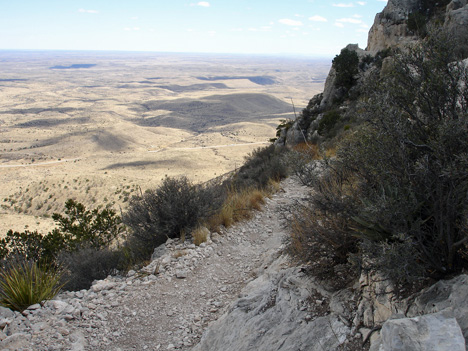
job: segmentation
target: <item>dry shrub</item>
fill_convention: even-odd
[[[253,210],[261,210],[261,207],[265,202],[264,198],[270,194],[273,190],[261,190],[254,188],[246,189],[239,191],[231,188],[221,209],[207,220],[205,224],[211,231],[218,231],[221,225],[227,228],[237,222],[251,218]]]
[[[252,209],[257,210],[261,210],[263,204],[264,205],[265,203],[265,199],[264,201],[265,194],[264,192],[257,189],[254,189],[248,194],[249,198],[249,207]]]
[[[209,234],[209,230],[205,227],[203,226],[198,226],[193,232],[192,230],[192,235],[194,244],[198,246],[202,243],[206,242],[208,238]]]
[[[295,145],[293,148],[293,150],[303,155],[309,160],[316,160],[321,159],[319,147],[317,144],[303,143],[302,143]]]

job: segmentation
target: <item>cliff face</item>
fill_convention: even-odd
[[[382,12],[377,14],[373,25],[370,30],[368,38],[368,45],[366,50],[374,54],[378,51],[397,46],[403,46],[419,39],[414,30],[408,24],[408,20],[412,15],[415,22],[419,21],[436,22],[443,25],[444,28],[457,35],[466,31],[466,26],[468,23],[468,9],[467,0],[439,1],[439,2],[423,0],[389,0],[387,5]]]
[[[382,12],[377,14],[375,18],[374,23],[370,30],[368,37],[368,44],[367,51],[374,53],[389,47],[401,45],[415,39],[415,37],[409,33],[407,23],[408,14],[413,13],[419,9],[420,0],[389,0],[387,5]]]

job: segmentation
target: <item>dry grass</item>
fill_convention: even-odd
[[[317,144],[301,143],[296,145],[293,148],[293,150],[305,155],[308,160],[317,160],[322,158],[320,154],[320,152],[319,148]]]
[[[208,238],[210,232],[209,231],[206,227],[202,226],[200,226],[194,230],[191,234],[193,238],[193,243],[198,246],[202,243],[206,242]]]
[[[262,206],[265,202],[265,197],[269,196],[273,190],[279,187],[279,182],[272,182],[271,190],[247,189],[239,191],[232,189],[229,192],[228,196],[219,212],[214,215],[207,221],[206,226],[213,231],[218,231],[221,225],[227,228],[235,223],[244,220],[250,219],[254,210],[261,210]]]
[[[172,255],[176,259],[181,257],[187,255],[187,251],[185,250],[179,250],[175,251]]]

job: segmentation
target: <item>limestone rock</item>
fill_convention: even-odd
[[[168,250],[167,249],[166,244],[163,244],[155,248],[151,257],[151,259],[152,261],[162,257],[162,256],[166,254]]]
[[[28,341],[32,338],[29,334],[25,333],[16,333],[14,334],[9,336],[2,341],[0,343],[0,349],[4,349],[17,350],[21,348],[26,348],[30,346],[30,342]]]
[[[440,281],[429,288],[422,291],[412,304],[408,310],[407,316],[412,317],[424,314],[439,312],[449,308],[453,310],[454,316],[462,330],[465,340],[468,340],[468,275],[464,274],[447,281]]]
[[[415,351],[465,351],[465,341],[459,325],[454,317],[447,317],[445,313],[436,313],[413,318],[391,319],[384,323],[381,333],[382,343],[382,351],[404,351],[408,350]]]
[[[335,313],[313,319],[309,315],[307,309],[300,308],[309,295],[310,281],[304,277],[299,268],[281,268],[286,259],[282,256],[272,263],[268,269],[259,277],[247,285],[241,293],[241,297],[231,306],[230,310],[208,328],[200,342],[192,351],[213,350],[233,351],[246,350],[268,351],[273,350],[333,350],[345,341],[351,330]]]
[[[367,50],[373,53],[395,46],[401,46],[407,44],[415,39],[408,31],[406,20],[408,13],[410,13],[417,9],[419,1],[415,0],[389,0],[387,5],[382,12],[377,14],[375,18],[374,23],[369,32]]]

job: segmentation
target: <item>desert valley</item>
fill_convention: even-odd
[[[241,165],[245,156],[274,136],[280,119],[294,118],[293,101],[297,113],[306,106],[310,98],[321,91],[331,64],[331,59],[318,59],[265,56],[151,53],[1,51],[0,56],[0,234],[4,235],[8,229],[48,231],[53,224],[50,214],[62,211],[66,199],[73,198],[91,207],[111,206],[117,210],[124,208],[131,195],[155,186],[166,176],[186,175],[195,182],[203,182],[233,170]]]

